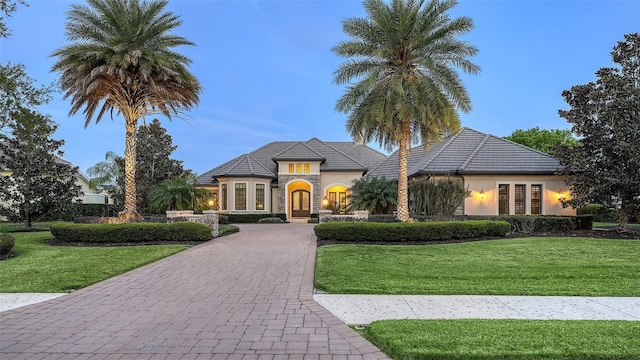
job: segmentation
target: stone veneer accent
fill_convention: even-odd
[[[309,182],[312,186],[311,192],[313,208],[311,209],[311,213],[318,213],[321,208],[321,190],[320,175],[310,175],[296,174],[294,175],[278,175],[278,184],[279,188],[278,195],[278,209],[281,209],[281,212],[286,212],[287,214],[290,210],[285,202],[285,196],[288,192],[286,187],[288,182],[295,180],[303,180]]]

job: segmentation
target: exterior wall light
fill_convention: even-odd
[[[329,205],[329,200],[325,195],[322,200],[322,203],[323,209],[327,209]]]
[[[479,196],[480,200],[484,200],[486,196],[486,195],[483,189],[479,192]]]

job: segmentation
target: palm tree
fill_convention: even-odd
[[[105,159],[88,168],[87,173],[90,177],[89,186],[94,190],[101,186],[106,185],[114,189],[117,185],[118,179],[122,174],[122,170],[118,164],[117,160],[122,158],[112,151],[108,151],[105,155]]]
[[[407,158],[411,145],[421,141],[426,147],[445,136],[459,130],[460,122],[456,109],[471,111],[470,98],[453,66],[473,74],[479,73],[479,67],[467,59],[477,53],[477,49],[466,42],[456,39],[457,35],[466,33],[473,28],[473,21],[465,16],[451,20],[446,13],[458,3],[454,0],[393,0],[388,5],[382,0],[364,0],[364,5],[368,18],[350,18],[343,21],[343,29],[352,39],[341,42],[333,48],[333,52],[342,57],[350,58],[335,71],[335,83],[342,85],[357,80],[355,84],[348,85],[344,94],[337,102],[336,111],[350,114],[346,124],[347,130],[353,138],[359,137],[367,142],[376,140],[389,151],[398,145],[398,216],[401,221],[409,221],[408,197]]]
[[[150,191],[150,208],[152,212],[157,213],[169,210],[183,210],[192,209],[199,213],[201,205],[206,199],[211,198],[211,193],[208,189],[195,186],[195,176],[191,175],[186,177],[169,180],[164,181]]]
[[[195,44],[169,32],[181,24],[179,17],[170,12],[164,12],[168,0],[87,0],[88,6],[74,4],[67,14],[66,37],[72,43],[55,51],[52,55],[58,58],[51,70],[61,72],[60,82],[65,98],[71,98],[71,116],[84,107],[85,127],[90,123],[96,113],[95,122],[99,122],[105,113],[120,113],[124,117],[126,134],[125,141],[125,210],[121,215],[124,219],[131,220],[141,218],[137,212],[135,175],[136,167],[136,132],[139,119],[152,114],[161,114],[169,118],[198,105],[201,84],[187,69],[192,60],[172,50],[178,46]]]
[[[350,201],[347,207],[347,211],[358,210],[367,210],[372,214],[387,214],[390,208],[397,205],[397,183],[394,181],[389,181],[384,177],[367,177],[354,180],[351,189],[351,193],[348,197]]]

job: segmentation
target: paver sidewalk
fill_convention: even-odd
[[[7,359],[218,359],[386,359],[385,355],[312,300],[315,253],[312,224],[258,225],[241,225],[241,232],[203,244],[144,267],[53,300],[0,313],[0,359]]]

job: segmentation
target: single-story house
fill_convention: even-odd
[[[386,159],[385,155],[359,142],[327,142],[314,138],[306,141],[280,141],[267,144],[255,150],[237,157],[202,174],[197,180],[198,185],[209,189],[213,194],[214,202],[221,213],[286,213],[288,219],[306,218],[323,208],[323,199],[333,207],[342,208],[347,205],[347,197],[353,180],[362,178],[368,171]]]
[[[352,181],[367,176],[384,176],[388,179],[397,179],[398,167],[398,151],[387,156],[359,142],[327,142],[314,138],[307,141],[282,141],[269,143],[251,152],[239,156],[202,174],[197,180],[198,185],[209,189],[213,193],[215,206],[223,213],[286,213],[289,219],[309,217],[311,213],[318,213],[323,206],[322,199],[327,200],[331,207],[344,208]],[[575,209],[561,207],[560,199],[569,195],[569,189],[561,177],[555,174],[560,167],[559,161],[549,155],[502,138],[464,127],[459,133],[450,136],[426,149],[420,145],[412,149],[408,159],[408,175],[410,180],[431,177],[456,176],[471,190],[471,196],[466,199],[462,212],[467,215],[530,214],[575,215]]]
[[[422,146],[412,148],[408,160],[408,178],[412,180],[428,177],[454,176],[460,179],[471,192],[471,196],[466,199],[462,211],[466,215],[532,214],[553,215],[576,215],[576,210],[572,208],[562,208],[560,200],[569,196],[569,188],[561,177],[555,174],[561,166],[558,160],[549,155],[499,137],[464,127],[459,133],[450,136],[426,149]],[[367,176],[384,176],[388,179],[397,179],[398,165],[398,155],[397,151],[369,172]]]

